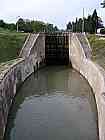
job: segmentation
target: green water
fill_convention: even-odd
[[[77,72],[67,67],[60,66],[58,67],[47,67],[41,70],[37,73],[28,78],[18,92],[16,97],[8,119],[8,123],[6,132],[5,136],[5,140],[98,140],[97,131],[97,117],[96,108],[94,99],[92,91],[86,80]]]

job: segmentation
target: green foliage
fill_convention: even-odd
[[[6,23],[2,20],[0,20],[0,27],[2,28],[12,30],[10,31],[16,30],[16,25],[12,23],[10,24]]]
[[[6,29],[13,31],[16,31],[18,26],[18,30],[19,32],[23,32],[27,33],[30,32],[28,33],[37,32],[35,33],[40,32],[46,32],[44,31],[49,32],[54,32],[59,31],[58,27],[57,26],[53,26],[53,24],[47,23],[45,23],[41,21],[33,21],[35,20],[31,21],[27,19],[28,20],[25,20],[21,18],[19,18],[16,24],[11,23],[11,24],[6,23],[2,20],[0,20],[0,27]]]
[[[33,32],[33,30],[31,22],[29,22],[27,21],[24,26],[24,31],[25,33],[29,33]]]
[[[103,0],[102,4],[101,2],[102,8],[105,8],[105,0]]]
[[[0,27],[3,27],[1,28],[5,27],[5,24],[3,20],[0,20]]]
[[[83,21],[84,19],[84,32],[91,33],[92,34],[93,33],[97,33],[97,29],[100,28],[104,27],[103,26],[102,21],[100,17],[98,17],[96,9],[95,9],[92,15],[90,15],[86,18],[82,19],[82,18],[77,19],[77,17],[75,22],[72,22],[72,25],[70,21],[67,25],[67,30],[69,30],[72,26],[73,28],[73,32],[82,32]]]
[[[93,33],[94,33],[93,29],[93,25],[92,16],[90,14],[86,20],[85,25],[85,32],[88,32],[92,34]]]
[[[80,18],[77,25],[77,30],[78,32],[82,32],[82,25],[83,21],[82,18]]]
[[[72,30],[72,23],[70,21],[66,26],[67,29],[65,30]]]
[[[32,30],[35,32],[43,32],[45,30],[46,26],[44,22],[38,21],[31,21]]]
[[[21,18],[17,21],[16,25],[17,24],[19,32],[20,31],[24,31],[25,27],[25,21]]]
[[[55,32],[59,31],[58,27],[56,26],[55,25],[54,30]]]
[[[92,21],[93,33],[97,33],[98,25],[98,17],[96,9],[95,9],[92,15]]]
[[[76,32],[76,23],[74,22],[72,22],[73,32]]]
[[[53,32],[54,31],[53,28],[53,24],[51,24],[47,23],[46,26],[46,32]]]
[[[30,32],[37,32],[35,33],[40,32],[45,32],[43,31],[50,32],[54,32],[59,30],[57,26],[54,27],[53,24],[51,24],[47,23],[47,24],[41,21],[33,21],[35,20],[32,21],[28,20],[24,21],[24,19],[20,18],[17,22],[19,29],[19,31]]]

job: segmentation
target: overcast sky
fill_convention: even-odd
[[[60,28],[65,28],[66,23],[69,21],[75,20],[76,17],[82,17],[82,12],[83,6],[85,9],[85,15],[86,17],[89,13],[91,14],[95,8],[97,9],[98,13],[99,16],[102,17],[102,18],[105,24],[105,9],[102,9],[100,5],[100,2],[101,4],[102,0],[0,0],[0,19],[4,19],[7,22],[16,22],[18,16],[22,17],[23,18],[27,18],[37,20],[41,20],[43,21],[52,23]]]

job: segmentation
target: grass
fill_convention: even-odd
[[[105,68],[105,37],[101,37],[94,35],[87,35],[89,41],[92,49],[92,59],[95,61],[104,68]]]
[[[23,33],[18,33],[14,31],[5,30],[1,28],[0,29],[0,63],[12,60],[17,58],[22,47],[24,43],[27,36],[27,34]]]

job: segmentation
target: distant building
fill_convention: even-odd
[[[100,31],[105,28],[100,28],[98,29],[97,30],[97,34],[98,34],[102,33]]]

